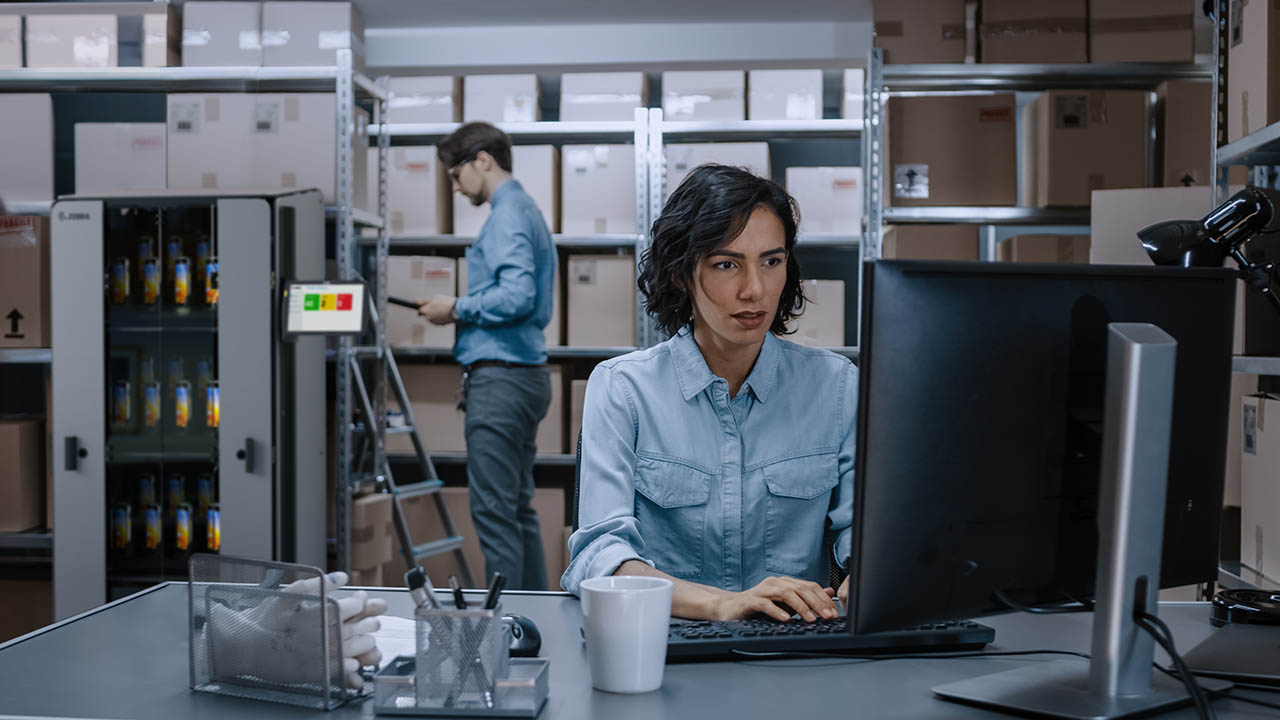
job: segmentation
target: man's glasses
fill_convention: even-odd
[[[448,174],[454,182],[460,182],[459,175],[463,167],[473,162],[477,159],[475,156],[469,158],[456,164],[448,170]]]

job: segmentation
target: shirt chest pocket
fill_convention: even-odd
[[[705,532],[712,477],[710,473],[679,463],[641,457],[636,466],[636,485],[635,514],[645,546],[643,555],[654,562],[657,569],[679,578],[693,578],[701,575],[703,562]]]
[[[766,571],[793,576],[808,576],[819,570],[817,576],[825,576],[825,571],[818,566],[824,557],[824,536],[831,492],[838,482],[838,469],[836,452],[785,459],[762,467],[766,488]]]

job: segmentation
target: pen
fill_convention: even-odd
[[[458,610],[467,609],[467,605],[464,598],[456,576],[450,576],[449,581],[450,587],[453,593],[455,601],[455,605]]]
[[[411,596],[417,607],[429,606],[433,609],[441,609],[440,604],[434,593],[434,588],[424,570],[420,566],[416,566],[405,573],[405,580]]]
[[[495,572],[482,609],[491,610],[495,608],[506,582],[505,576],[499,572]]]

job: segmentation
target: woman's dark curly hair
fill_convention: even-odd
[[[777,335],[788,334],[788,322],[801,314],[804,301],[799,264],[793,252],[799,223],[799,211],[793,198],[777,183],[757,176],[741,168],[715,164],[706,164],[695,168],[669,197],[660,216],[652,225],[652,245],[642,254],[637,283],[645,298],[646,310],[668,334],[673,335],[692,320],[692,300],[689,292],[698,263],[709,253],[730,243],[743,231],[752,212],[760,206],[771,210],[783,224],[787,257],[787,277],[770,331]]]

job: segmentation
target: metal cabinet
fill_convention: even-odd
[[[186,557],[197,551],[325,565],[325,496],[326,450],[324,340],[317,336],[281,343],[280,289],[285,281],[324,278],[324,206],[316,190],[236,195],[223,191],[71,197],[55,202],[51,212],[54,566],[55,615],[61,619],[143,586],[186,577]]]

